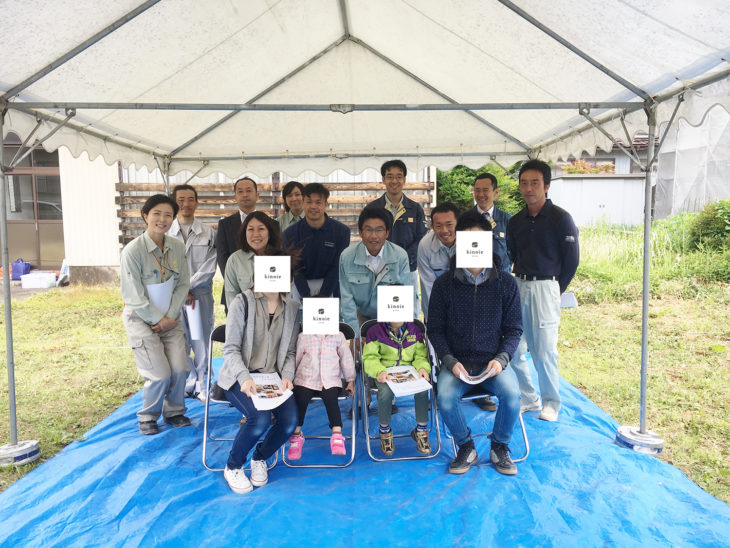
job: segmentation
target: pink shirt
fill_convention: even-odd
[[[354,380],[356,375],[353,358],[348,344],[343,334],[339,333],[332,335],[311,335],[301,333],[297,340],[296,363],[296,370],[293,384],[315,390],[319,390],[341,386],[341,374],[348,383]]]

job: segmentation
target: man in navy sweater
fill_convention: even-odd
[[[480,385],[499,399],[492,437],[490,459],[501,474],[512,475],[518,472],[509,455],[508,445],[520,412],[520,392],[514,372],[508,365],[523,332],[519,293],[514,278],[502,270],[500,258],[494,253],[492,268],[456,268],[454,259],[449,271],[438,278],[433,285],[429,305],[427,329],[430,341],[442,365],[438,378],[438,403],[442,418],[454,437],[458,449],[456,457],[449,466],[449,473],[464,474],[477,459],[477,453],[460,404],[461,396],[473,387],[460,379],[460,376],[478,376],[487,370],[492,374]],[[458,220],[456,231],[491,231],[491,225],[478,212],[466,211]]]

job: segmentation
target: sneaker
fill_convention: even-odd
[[[182,415],[174,415],[176,416],[167,417],[163,418],[164,422],[176,428],[183,427],[191,425],[191,421],[186,416]]]
[[[197,393],[197,399],[203,403],[205,403],[207,396],[206,392],[204,391],[200,391],[202,392]]]
[[[380,447],[381,451],[384,455],[391,456],[394,452],[394,442],[393,433],[391,429],[387,433],[379,432],[380,442]]]
[[[215,382],[214,382],[210,390],[209,396],[211,402],[220,403],[229,403],[225,395],[225,391]]]
[[[416,442],[418,452],[427,455],[431,453],[431,448],[429,438],[429,432],[426,430],[419,430],[417,427],[412,430],[410,435],[412,439]]]
[[[497,405],[491,397],[487,396],[488,397],[481,398],[474,400],[474,403],[483,410],[492,412],[497,410]]]
[[[231,469],[226,466],[224,470],[224,477],[232,491],[238,494],[245,494],[251,492],[254,488],[242,468],[235,469]]]
[[[492,440],[490,452],[490,459],[493,464],[495,464],[498,472],[505,475],[517,475],[517,468],[509,455],[509,449],[507,445]]]
[[[473,440],[469,440],[469,441],[459,446],[456,457],[449,465],[449,472],[453,474],[464,474],[470,469],[471,465],[477,461],[478,455],[475,448]]]
[[[302,447],[306,438],[300,433],[292,435],[289,439],[289,449],[287,455],[287,459],[291,460],[291,461],[300,459],[302,452]]]
[[[185,398],[189,399],[193,399],[197,398],[198,394],[197,392],[193,391],[186,391],[185,394]]]
[[[157,421],[152,420],[148,421],[139,421],[138,426],[140,433],[146,435],[156,435],[159,431]]]
[[[558,420],[559,411],[554,408],[550,406],[545,406],[539,416],[539,419],[547,421],[554,422]]]
[[[542,404],[541,400],[538,396],[536,399],[531,402],[527,402],[521,403],[520,410],[521,413],[532,411],[540,411],[542,408]]]
[[[265,460],[255,460],[251,459],[251,485],[258,487],[262,486],[266,484],[268,480],[268,472],[267,465]]]
[[[340,433],[333,433],[330,439],[330,446],[332,455],[346,455],[346,449],[345,440],[344,436]]]

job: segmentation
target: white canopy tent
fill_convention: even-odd
[[[54,0],[47,2],[0,2],[0,83],[1,137],[12,131],[30,146],[41,143],[49,151],[65,145],[76,157],[86,150],[90,158],[161,169],[167,175],[188,169],[202,176],[218,170],[233,178],[244,171],[264,176],[279,170],[295,176],[308,168],[323,174],[339,168],[355,174],[393,157],[403,158],[411,170],[432,164],[445,169],[461,163],[475,168],[493,159],[505,165],[527,156],[555,159],[610,149],[615,135],[628,144],[637,132],[650,133],[649,167],[653,163],[655,127],[683,118],[695,125],[715,103],[729,111],[730,5],[724,0],[683,1],[635,0],[486,1],[466,0],[252,0],[238,2],[227,0],[120,0],[102,3],[94,0]],[[5,285],[9,371],[13,360],[9,286]],[[642,379],[645,371],[646,334],[643,341]],[[7,269],[7,242],[3,242],[3,263]],[[644,393],[642,389],[642,432],[644,428]],[[19,158],[1,167],[6,173]],[[648,303],[645,290],[645,334]]]

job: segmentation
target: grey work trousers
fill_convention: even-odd
[[[140,318],[132,309],[125,307],[122,317],[139,373],[145,380],[143,391],[143,405],[137,414],[139,421],[156,421],[161,413],[165,418],[184,414],[186,410],[184,399],[185,382],[188,370],[185,352],[186,346],[185,334],[180,320],[178,319],[174,328],[163,333],[154,333],[149,325]]]

